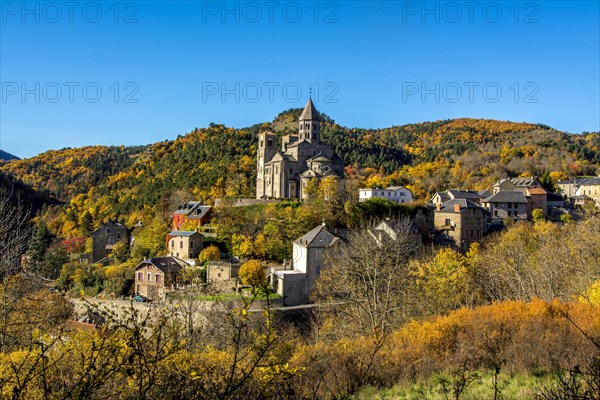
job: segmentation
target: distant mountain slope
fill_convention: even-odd
[[[0,161],[6,161],[17,160],[20,158],[16,156],[4,151],[0,149]]]
[[[30,218],[35,216],[38,211],[42,209],[46,205],[55,205],[60,203],[58,201],[50,197],[46,193],[38,192],[27,185],[1,172],[0,173],[0,188],[5,189],[9,195],[12,202],[16,204],[19,203],[24,207]]]
[[[98,184],[105,178],[115,174],[132,165],[136,157],[146,146],[127,147],[121,146],[90,146],[79,148],[70,148],[48,151],[31,158],[13,161],[0,167],[0,170],[15,177],[39,191],[46,191],[62,201],[66,201],[77,194],[87,193],[92,187]]]
[[[255,189],[257,132],[271,128],[281,135],[297,131],[297,118],[301,109],[291,109],[278,115],[272,123],[263,123],[239,130],[212,123],[208,128],[197,129],[172,141],[165,141],[144,147],[105,147],[99,146],[51,151],[30,159],[14,161],[0,167],[0,171],[11,174],[36,189],[48,191],[64,201],[71,201],[67,219],[77,226],[82,210],[91,210],[96,218],[121,215],[136,218],[152,209],[168,212],[175,197],[209,199],[226,196],[254,197]],[[495,180],[506,176],[531,175],[565,177],[580,174],[594,175],[600,171],[600,135],[596,133],[578,135],[561,132],[544,125],[479,119],[458,119],[397,126],[381,129],[370,129],[342,127],[323,114],[322,137],[345,162],[347,176],[360,180],[360,185],[377,186],[405,183],[419,198],[424,199],[433,191],[453,187],[476,189],[489,188]]]

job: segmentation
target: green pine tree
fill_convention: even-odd
[[[27,254],[29,258],[29,269],[34,273],[38,273],[44,270],[46,256],[50,242],[50,235],[44,220],[40,220],[36,227],[35,234],[30,244]]]
[[[81,231],[83,236],[88,238],[93,231],[94,229],[94,221],[93,217],[90,212],[86,210],[83,215],[82,217],[81,224]]]

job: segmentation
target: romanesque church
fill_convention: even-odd
[[[331,147],[320,140],[320,121],[319,114],[310,98],[299,118],[299,134],[290,134],[282,137],[280,147],[276,144],[278,137],[274,132],[259,132],[259,138],[257,160],[257,198],[306,198],[304,189],[309,181],[314,178],[319,179],[332,176],[338,178],[343,177],[343,162],[333,154]]]

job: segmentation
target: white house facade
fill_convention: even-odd
[[[392,186],[384,189],[376,188],[359,189],[359,201],[362,202],[367,200],[371,198],[381,198],[389,200],[398,203],[405,203],[413,201],[413,195],[410,190],[403,186]]]

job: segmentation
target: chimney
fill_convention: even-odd
[[[455,204],[454,207],[454,211],[458,213],[460,213],[461,209],[461,205],[458,203],[459,204]]]
[[[441,211],[441,203],[436,203],[436,211]]]

